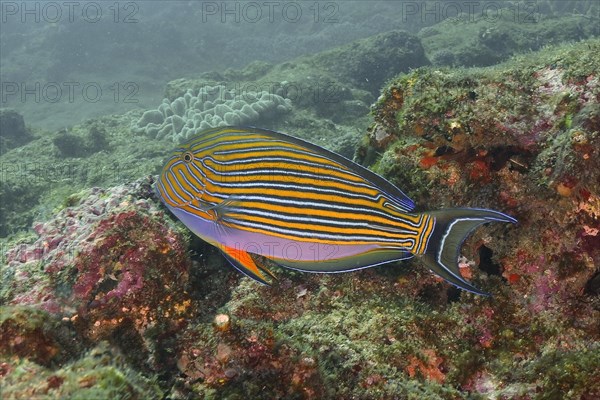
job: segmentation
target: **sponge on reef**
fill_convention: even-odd
[[[265,122],[283,113],[290,111],[292,106],[290,100],[276,94],[265,92],[248,92],[238,93],[233,89],[228,89],[222,85],[202,87],[195,96],[190,89],[181,97],[171,102],[167,99],[163,100],[157,110],[146,111],[139,120],[132,127],[133,132],[137,134],[144,134],[157,139],[167,138],[180,143],[193,136],[198,132],[207,128],[230,125],[244,125],[259,122]]]

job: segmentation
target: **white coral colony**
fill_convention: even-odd
[[[245,125],[267,120],[277,115],[291,110],[291,101],[276,94],[265,92],[245,92],[241,94],[236,94],[235,90],[229,89],[222,85],[216,86],[203,86],[195,96],[190,89],[181,97],[171,102],[165,98],[158,109],[146,111],[139,120],[131,127],[136,134],[144,134],[159,139],[167,138],[176,143],[180,143],[193,136],[198,132],[207,128],[231,125]]]

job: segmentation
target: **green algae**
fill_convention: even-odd
[[[20,360],[4,359],[5,367],[10,371],[3,377],[2,388],[3,399],[31,398],[34,394],[36,399],[47,399],[64,398],[81,400],[114,398],[135,400],[160,399],[163,395],[156,382],[156,378],[145,377],[131,369],[122,359],[121,355],[104,342],[100,342],[96,347],[77,360],[67,364],[56,370],[47,369],[24,359]]]
[[[587,348],[555,350],[542,355],[539,359],[525,365],[522,372],[523,379],[534,381],[543,389],[538,399],[552,399],[560,397],[567,398],[577,398],[579,393],[583,393],[590,389],[600,373],[600,347],[597,343]]]

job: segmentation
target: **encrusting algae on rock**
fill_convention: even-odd
[[[162,213],[148,198],[151,194],[149,180],[142,180],[130,185],[114,188],[109,192],[97,188],[80,194],[81,200],[72,200],[76,204],[62,210],[53,220],[33,225],[40,238],[33,243],[17,245],[6,253],[6,265],[2,271],[4,279],[2,298],[6,304],[26,305],[59,317],[80,335],[93,343],[103,339],[114,340],[121,346],[137,348],[141,362],[146,362],[149,356],[160,357],[160,338],[181,328],[185,323],[190,300],[185,292],[175,289],[174,285],[185,285],[191,263],[187,253],[185,237],[174,227],[166,223]],[[129,337],[123,344],[118,337]]]
[[[475,236],[465,247],[465,254],[474,254],[478,265],[492,281],[502,280],[489,310],[513,327],[494,334],[493,323],[487,322],[481,344],[488,348],[497,348],[496,336],[502,337],[507,355],[518,352],[521,368],[540,368],[544,361],[533,356],[535,349],[553,354],[561,364],[582,350],[580,374],[598,374],[598,367],[590,367],[592,352],[598,353],[600,293],[594,283],[599,273],[600,257],[598,176],[600,168],[600,79],[598,71],[600,43],[595,39],[584,43],[521,57],[491,69],[456,71],[425,69],[401,76],[390,82],[374,109],[375,122],[370,144],[385,153],[378,165],[380,173],[395,174],[399,181],[416,182],[408,191],[416,200],[441,205],[463,201],[506,209],[520,221],[520,230],[506,233],[502,244],[488,236]],[[580,375],[574,373],[555,382],[550,373],[535,390],[551,396],[570,393],[566,388],[577,384]],[[472,378],[474,382],[488,380],[489,392],[503,393],[498,380],[490,370]],[[588,388],[578,387],[583,399],[598,396],[600,382]],[[377,142],[377,130],[385,130],[392,140]],[[522,386],[519,392],[525,397],[530,390]],[[504,360],[497,367],[512,365]],[[527,374],[512,379],[529,379]],[[478,313],[467,312],[474,320]],[[423,191],[425,186],[436,190]],[[581,333],[586,339],[577,339]]]

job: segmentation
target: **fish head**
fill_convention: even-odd
[[[205,192],[206,182],[206,176],[203,171],[204,168],[200,159],[195,156],[189,145],[184,145],[176,149],[167,160],[162,169],[155,187],[158,195],[162,202],[169,208],[181,208],[200,207],[204,206],[202,199]]]

